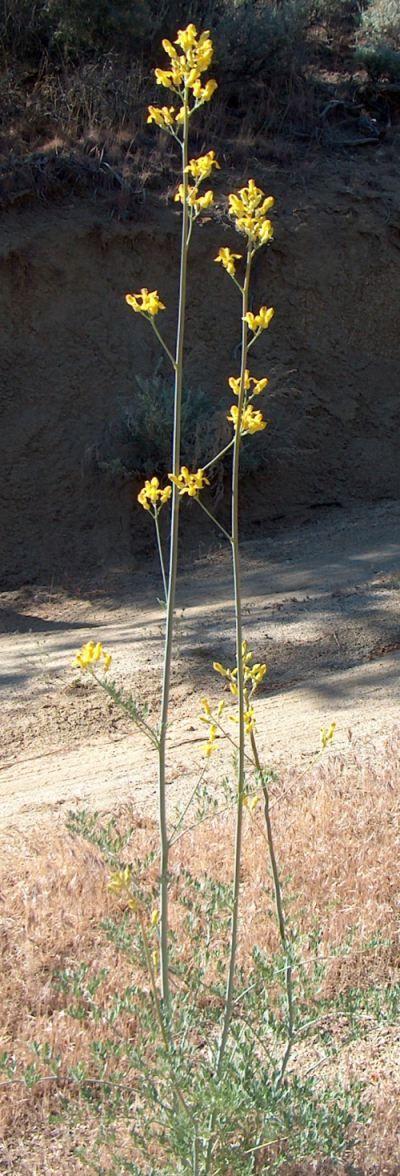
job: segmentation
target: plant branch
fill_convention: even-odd
[[[176,362],[170,350],[164,340],[154,320],[153,315],[150,319],[151,324],[155,333],[157,337],[168,357],[174,369],[176,369]]]
[[[212,514],[207,508],[199,497],[197,499],[198,504],[204,512],[213,523],[221,532],[231,545],[232,543],[232,537],[226,530],[223,526]]]
[[[159,555],[162,576],[165,602],[167,603],[167,598],[168,594],[166,576],[161,541],[158,518],[158,511],[155,511],[154,516],[158,551]]]

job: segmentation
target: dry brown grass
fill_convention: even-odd
[[[398,977],[398,862],[400,801],[400,731],[381,747],[350,748],[346,757],[332,755],[302,778],[292,769],[274,786],[272,806],[282,876],[292,897],[291,914],[304,933],[320,928],[318,953],[327,959],[326,992],[345,992],[347,988],[389,984]],[[53,986],[54,971],[85,961],[96,968],[109,968],[100,993],[105,1004],[130,980],[129,965],[104,938],[98,923],[116,904],[107,891],[107,872],[98,849],[52,825],[25,837],[13,833],[5,847],[1,884],[2,924],[2,977],[0,983],[4,1047],[21,1059],[32,1060],[32,1041],[48,1042],[65,1057],[65,1066],[90,1055],[90,1043],[96,1029],[66,1013],[66,998]],[[0,1153],[0,1169],[20,1175],[37,1173],[62,1176],[84,1170],[72,1154],[81,1130],[70,1116],[68,1125],[50,1120],[59,1108],[66,1068],[62,1064],[59,1082],[42,1082],[31,1091],[21,1084],[0,1085],[4,1164]],[[364,1034],[351,1046],[346,1045],[345,1023],[339,1016],[335,1031],[343,1043],[338,1068],[341,1077],[361,1077],[369,1083],[368,1094],[374,1108],[373,1121],[361,1131],[355,1158],[359,1173],[400,1173],[400,1153],[397,1136],[397,1103],[399,1092],[399,1046],[394,1027],[366,1018]],[[271,951],[277,946],[274,922],[268,912],[266,849],[262,815],[247,817],[243,868],[241,957],[245,965],[254,942]],[[183,866],[200,875],[229,880],[232,820],[225,815],[189,834],[176,845],[173,867],[176,875]],[[138,860],[155,840],[156,831],[149,823],[136,819],[129,855]],[[126,1014],[119,1023],[119,1031],[134,1039],[136,1027]],[[85,1126],[86,1143],[96,1128],[87,1110]],[[310,1064],[309,1052],[295,1061],[301,1068]],[[123,826],[132,821],[132,813],[120,813]],[[373,938],[382,937],[385,945],[370,944]],[[318,1047],[310,1059],[322,1059]],[[306,1164],[304,1172],[315,1170]]]

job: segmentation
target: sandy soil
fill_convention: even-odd
[[[284,758],[305,764],[319,748],[320,728],[335,719],[339,748],[351,738],[377,740],[391,729],[399,714],[400,624],[400,503],[323,511],[313,523],[284,531],[276,538],[243,544],[244,632],[261,660],[267,660],[270,670],[257,707],[260,744],[267,760],[276,765]],[[112,651],[114,676],[148,704],[150,716],[156,721],[162,650],[163,616],[157,600],[157,581],[147,568],[134,578],[134,586],[124,577],[124,590],[116,600],[111,581],[109,594],[93,590],[81,599],[28,589],[3,596],[1,651],[2,738],[0,780],[0,824],[32,825],[44,816],[82,803],[101,809],[126,799],[152,810],[156,794],[155,754],[98,688],[71,670],[71,657],[80,644],[94,635]],[[211,669],[213,659],[234,664],[234,641],[229,553],[220,547],[181,571],[177,620],[178,650],[173,677],[173,716],[170,735],[171,799],[187,789],[201,760],[202,729],[198,719],[202,694],[217,698],[220,682]],[[222,751],[212,760],[211,777],[222,760]]]

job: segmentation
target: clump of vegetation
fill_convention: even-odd
[[[360,27],[361,33],[367,37],[368,41],[376,46],[385,44],[389,48],[396,50],[400,49],[400,5],[398,0],[370,0],[362,12]]]
[[[148,140],[142,119],[143,101],[154,102],[156,92],[146,64],[155,51],[162,31],[169,33],[185,18],[186,8],[179,0],[143,0],[133,6],[129,0],[99,0],[89,5],[82,0],[4,0],[0,5],[0,90],[2,94],[0,129],[5,154],[9,153],[11,165],[38,152],[46,154],[46,168],[51,171],[48,153],[80,160],[89,152],[96,183],[112,180],[112,168],[120,167],[115,183],[128,190],[130,178],[153,175],[155,183],[161,168],[174,172],[172,161],[154,149],[149,163]],[[229,137],[233,150],[236,138],[262,143],[268,133],[314,136],[321,112],[337,92],[353,101],[359,80],[348,76],[353,58],[355,75],[361,61],[368,69],[372,52],[395,52],[395,14],[378,20],[378,5],[370,4],[364,13],[363,42],[367,36],[369,58],[354,57],[354,42],[362,11],[355,0],[220,0],[208,6],[193,0],[191,18],[213,23],[216,58],[216,77],[224,93],[223,103],[216,94],[213,112],[200,111],[199,134],[210,133],[215,144]],[[326,67],[339,72],[337,81],[327,82]],[[38,182],[44,184],[42,157]],[[249,98],[252,106],[251,126],[248,118]],[[389,7],[385,1],[380,7],[387,15]],[[346,77],[341,78],[341,56]],[[103,177],[102,162],[109,172]],[[25,190],[30,177],[25,173]]]
[[[385,77],[390,81],[397,82],[400,77],[400,6],[397,0],[369,0],[361,15],[358,37],[359,44],[356,50],[356,61],[366,69],[372,81]]]
[[[135,375],[135,388],[131,403],[121,403],[118,419],[107,427],[104,440],[96,447],[98,468],[108,474],[130,478],[142,478],[154,473],[164,478],[170,470],[170,441],[173,419],[174,390],[172,381],[157,370],[151,379]],[[182,403],[182,431],[181,436],[182,458],[185,463],[192,459],[196,466],[203,465],[211,449],[217,451],[228,438],[228,427],[223,413],[216,410],[210,412],[209,396],[200,388],[186,388]]]

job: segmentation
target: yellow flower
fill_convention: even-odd
[[[162,85],[166,88],[171,88],[173,84],[172,72],[164,70],[158,68],[154,70],[155,74],[157,85]]]
[[[162,46],[164,50],[171,59],[176,59],[178,55],[176,50],[169,40],[165,39],[162,42]]]
[[[243,804],[247,809],[250,812],[251,816],[257,808],[260,802],[260,797],[257,795],[246,795],[243,800]]]
[[[267,377],[258,380],[251,376],[247,368],[244,375],[244,389],[245,393],[251,391],[251,397],[261,394],[269,382]],[[230,377],[228,381],[230,387],[234,394],[238,396],[240,395],[240,388],[241,382],[240,377]]]
[[[273,239],[274,233],[272,222],[270,220],[266,220],[257,227],[257,239],[260,244],[265,244],[269,241]]]
[[[245,730],[246,734],[250,734],[255,728],[255,722],[254,709],[251,705],[245,710],[244,714]]]
[[[265,195],[262,189],[258,188],[252,178],[246,187],[240,189],[238,193],[229,194],[229,213],[235,220],[237,230],[246,234],[252,242],[256,248],[273,238],[273,225],[266,215],[275,203],[274,197]]]
[[[172,488],[168,485],[162,490],[159,485],[159,480],[156,476],[151,479],[146,481],[144,486],[139,493],[137,497],[139,502],[145,510],[151,510],[151,507],[157,514],[157,510],[168,501],[172,493]]]
[[[214,662],[213,665],[213,669],[222,676],[226,678],[229,677],[229,671],[218,662]]]
[[[199,492],[204,486],[209,484],[209,480],[205,475],[203,470],[200,468],[195,472],[191,473],[187,467],[183,466],[179,475],[168,474],[169,478],[177,487],[180,495],[188,494],[191,497],[197,497]]]
[[[159,923],[160,915],[159,916],[159,911],[156,907],[151,913],[150,924],[152,928],[157,927]]]
[[[106,673],[109,669],[112,661],[111,655],[106,652],[100,642],[96,643],[91,641],[82,646],[80,650],[76,655],[72,664],[74,668],[79,668],[85,671],[102,661],[103,663],[103,669]]]
[[[187,203],[193,212],[194,216],[198,216],[200,212],[206,208],[210,207],[214,199],[212,190],[208,190],[202,197],[198,195],[197,184],[195,187],[187,189]],[[180,184],[174,198],[175,202],[184,202],[184,185]]]
[[[125,299],[128,305],[136,312],[142,313],[153,318],[160,310],[165,310],[165,306],[160,299],[157,290],[150,292],[146,288],[142,288],[140,292],[136,294],[126,294]]]
[[[211,707],[206,697],[202,698],[202,706],[204,714],[200,716],[202,722],[207,722],[211,716]]]
[[[325,750],[328,745],[333,742],[335,732],[336,728],[336,722],[332,722],[328,728],[321,728],[321,740],[322,750]]]
[[[163,129],[167,129],[173,126],[175,118],[175,108],[171,106],[169,108],[165,106],[160,108],[153,106],[148,106],[149,115],[146,122],[149,124],[153,122]]]
[[[234,253],[227,247],[221,247],[217,255],[213,260],[217,263],[221,263],[223,267],[231,276],[235,276],[236,268],[235,261],[241,258],[242,254]]]
[[[196,99],[198,105],[200,105],[211,100],[212,97],[218,87],[218,85],[215,79],[210,79],[203,88],[198,78],[192,86],[194,96]]]
[[[215,723],[211,723],[209,727],[209,732],[208,741],[202,745],[204,753],[209,758],[216,749],[216,745],[218,736],[218,731],[217,727]]]
[[[246,321],[253,332],[261,330],[267,329],[275,313],[274,308],[267,308],[266,306],[262,306],[257,314],[248,311],[244,317],[244,321]]]
[[[261,684],[268,670],[267,664],[263,663],[255,663],[252,667],[247,669],[245,673],[245,680],[253,682],[253,689],[257,686]]]
[[[129,888],[131,883],[132,871],[131,867],[129,865],[123,869],[115,872],[111,875],[107,887],[110,892],[116,894],[121,894],[124,890]]]
[[[185,169],[198,183],[207,178],[211,173],[213,167],[220,169],[220,165],[215,158],[215,150],[210,150],[207,154],[191,160]]]
[[[185,53],[189,50],[193,49],[198,35],[196,27],[193,23],[190,23],[185,30],[178,30],[178,31],[175,43],[183,49]]]
[[[243,409],[241,420],[241,434],[252,434],[263,430],[267,427],[267,423],[263,418],[260,410],[256,410],[250,405]],[[226,418],[234,424],[236,430],[238,426],[239,410],[238,406],[232,405],[230,411],[230,415]]]

